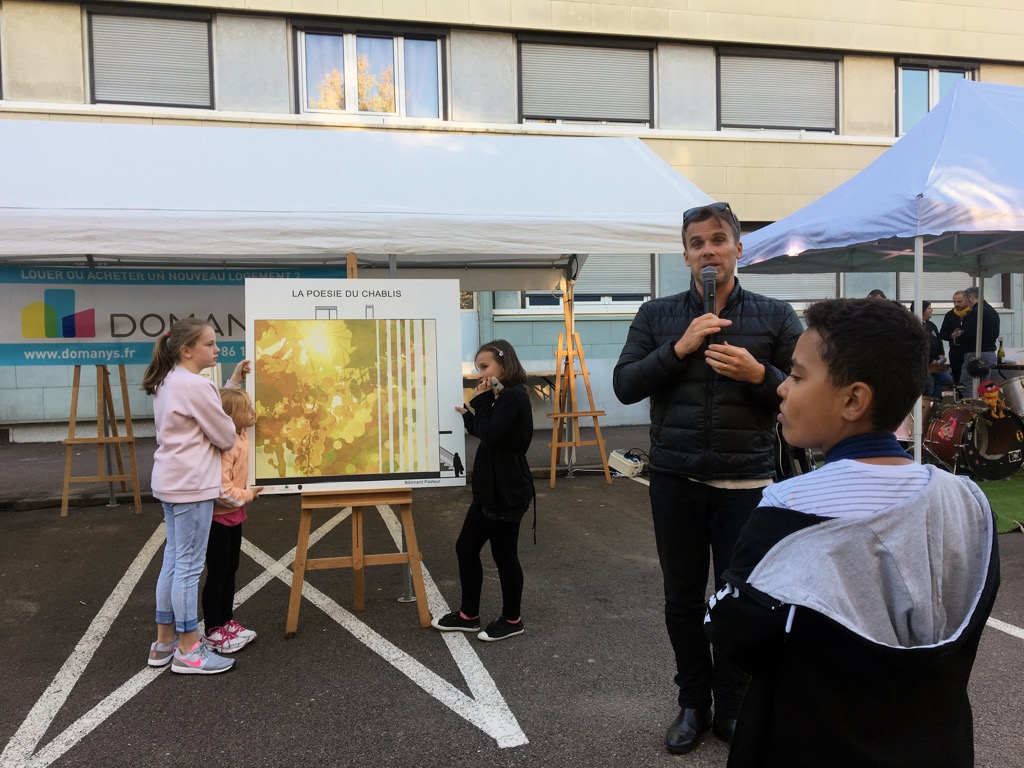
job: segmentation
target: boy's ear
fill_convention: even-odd
[[[865,383],[857,381],[846,387],[846,397],[843,403],[842,416],[848,422],[853,423],[869,421],[871,417],[874,394],[872,388]]]

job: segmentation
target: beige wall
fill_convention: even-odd
[[[934,55],[1012,61],[1018,60],[1024,47],[1024,4],[1006,0],[729,0],[499,0],[219,0],[208,7],[431,22],[446,24],[597,34],[634,35],[695,42],[727,40],[758,45],[776,45],[896,54]],[[196,8],[196,0],[153,0],[157,3]]]
[[[85,97],[82,16],[81,6],[52,3],[28,2],[5,0],[2,6],[2,37],[0,48],[4,78],[4,99],[14,101],[37,101],[61,103],[84,103]]]
[[[977,78],[980,81],[1005,84],[1007,85],[1024,86],[1024,66],[1011,66],[996,64],[983,64],[980,68]]]
[[[841,91],[842,96],[841,119],[841,134],[855,136],[895,136],[896,124],[896,82],[895,61],[890,57],[874,57],[845,55],[842,62]]]
[[[674,168],[716,200],[728,200],[742,221],[772,221],[794,212],[846,181],[874,160],[889,146],[887,142],[850,143],[831,140],[755,140],[742,138],[718,137],[704,140],[678,139],[644,139],[645,143]]]

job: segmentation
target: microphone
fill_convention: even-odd
[[[716,314],[716,295],[717,271],[715,267],[710,265],[705,267],[701,270],[701,277],[703,285],[704,305],[704,313]]]

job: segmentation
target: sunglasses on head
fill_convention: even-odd
[[[684,227],[702,211],[709,210],[719,213],[727,213],[735,219],[735,215],[732,211],[728,202],[717,202],[709,204],[694,207],[685,211],[683,215],[683,221]]]

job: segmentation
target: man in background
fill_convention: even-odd
[[[981,361],[987,365],[994,365],[997,361],[996,346],[1000,331],[1000,319],[995,309],[987,302],[979,302],[979,292],[977,287],[971,287],[964,290],[964,295],[969,306],[969,312],[964,316],[961,328],[952,334],[963,350],[963,365],[960,382],[966,392],[972,387],[973,383],[969,365],[971,360],[975,359],[978,335],[977,326],[978,311],[982,318],[981,343]]]
[[[960,381],[964,357],[964,347],[960,345],[958,341],[962,327],[963,319],[971,309],[962,291],[957,291],[952,295],[953,308],[946,313],[939,331],[940,339],[950,342],[948,358],[954,383]],[[953,339],[956,332],[957,339]]]

